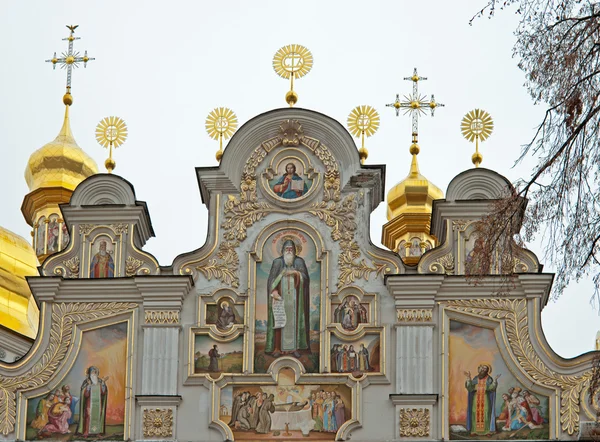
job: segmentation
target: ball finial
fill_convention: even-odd
[[[479,152],[479,141],[484,142],[491,134],[494,127],[493,121],[488,112],[480,109],[475,109],[465,115],[461,123],[461,130],[464,137],[471,142],[475,141],[476,145],[476,150],[472,157],[472,163],[478,168],[482,161],[482,156]]]
[[[219,149],[215,155],[216,159],[220,162],[223,155],[223,140],[229,139],[234,133],[237,128],[238,122],[236,114],[231,109],[223,107],[219,107],[212,110],[208,115],[205,121],[205,127],[208,134],[212,139],[219,140]]]
[[[298,94],[295,92],[291,90],[286,93],[285,98],[286,102],[292,107],[293,106],[297,103],[298,99]]]
[[[378,130],[380,119],[378,112],[372,107],[368,105],[362,105],[354,108],[350,113],[348,117],[347,124],[349,130],[353,136],[361,138],[361,147],[358,151],[361,164],[363,165],[368,156],[368,151],[364,145],[364,139],[371,136]]]
[[[116,167],[116,163],[112,158],[108,158],[105,162],[105,168],[107,169],[108,173],[112,173],[112,172]]]
[[[70,92],[68,91],[63,97],[63,103],[67,106],[71,106],[73,103],[73,98]]]
[[[109,149],[109,156],[105,163],[105,167],[110,174],[116,166],[116,164],[112,157],[113,155],[113,148],[117,148],[125,142],[128,134],[127,127],[124,121],[120,117],[111,116],[103,119],[99,122],[96,128],[96,141],[102,146]]]

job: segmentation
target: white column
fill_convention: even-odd
[[[396,390],[398,394],[434,394],[433,373],[433,325],[396,325]]]
[[[144,344],[142,378],[142,395],[177,395],[179,339],[180,326],[144,326]]]

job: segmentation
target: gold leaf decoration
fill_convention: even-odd
[[[535,381],[543,385],[560,389],[560,419],[562,430],[573,436],[579,429],[580,396],[583,389],[589,382],[591,378],[591,370],[579,375],[560,375],[549,369],[545,363],[540,359],[531,343],[528,325],[527,301],[523,299],[477,299],[475,300],[462,300],[450,301],[446,304],[446,308],[489,318],[503,320],[510,345],[511,350],[522,369]]]
[[[163,409],[157,408],[155,409],[144,409],[143,414],[143,431],[144,437],[173,437],[173,409]]]
[[[60,365],[64,360],[73,338],[73,326],[79,322],[88,321],[114,315],[137,307],[137,303],[126,303],[113,302],[109,303],[59,303],[52,305],[51,324],[48,345],[38,362],[28,371],[20,375],[13,377],[0,376],[0,433],[6,436],[15,430],[16,408],[15,394],[17,390],[36,388],[48,382],[55,374]]]
[[[209,259],[206,264],[197,266],[197,270],[201,271],[208,280],[215,278],[226,284],[230,285],[235,288],[239,287],[239,279],[237,274],[239,267],[239,258],[235,250],[235,248],[239,246],[239,242],[224,241],[219,246],[219,251],[216,259]]]
[[[77,256],[76,256],[68,260],[64,260],[62,263],[68,270],[68,278],[72,278],[74,279],[79,277],[80,261],[79,257]]]
[[[418,408],[400,408],[400,437],[422,437],[429,436],[430,428],[430,413],[429,409]]]
[[[435,261],[430,265],[429,270],[434,273],[452,275],[454,274],[455,265],[455,261],[454,257],[452,253],[448,253]]]
[[[125,263],[125,270],[126,276],[130,277],[135,275],[138,269],[144,264],[144,260],[137,259],[131,256],[128,256]]]

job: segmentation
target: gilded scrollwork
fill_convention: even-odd
[[[80,260],[78,256],[76,256],[66,260],[62,261],[62,264],[67,268],[68,272],[67,278],[78,278],[79,276],[80,264]]]
[[[129,225],[124,223],[120,223],[118,224],[111,224],[110,227],[114,230],[116,234],[122,235],[124,233],[128,233],[128,229]]]
[[[155,409],[144,409],[143,414],[143,431],[144,437],[173,437],[173,410],[170,408],[165,409],[157,408]]]
[[[582,390],[588,385],[591,378],[591,370],[579,375],[562,375],[554,372],[540,359],[532,345],[529,332],[527,303],[526,299],[478,299],[474,300],[461,300],[449,301],[446,305],[447,309],[468,313],[480,316],[503,320],[511,350],[522,369],[535,381],[543,385],[560,389],[560,419],[562,430],[573,436],[579,429],[580,398]]]
[[[453,220],[452,223],[452,227],[453,231],[465,231],[465,230],[467,226],[470,222],[469,220]]]
[[[430,410],[426,408],[400,408],[400,437],[422,437],[429,436],[430,430]]]
[[[22,389],[32,389],[47,383],[55,374],[60,365],[64,360],[73,338],[73,328],[76,323],[114,315],[137,307],[136,303],[58,303],[52,305],[52,323],[49,335],[49,342],[43,354],[37,363],[28,371],[20,375],[12,377],[0,376],[0,432],[5,436],[14,431],[16,419],[16,391]]]
[[[239,287],[239,279],[238,275],[239,263],[239,257],[235,249],[239,246],[239,242],[235,241],[224,241],[219,246],[219,250],[216,255],[216,259],[210,259],[204,264],[197,266],[196,269],[202,272],[205,277],[209,280],[214,278],[224,283],[233,287]]]
[[[427,322],[432,321],[433,315],[433,309],[397,309],[397,318],[398,322]]]
[[[79,227],[79,233],[85,235],[89,234],[96,226],[92,224],[80,224]]]
[[[131,256],[128,256],[125,263],[125,270],[126,276],[130,277],[135,275],[138,269],[144,264],[144,260],[137,259]]]
[[[179,311],[173,310],[146,310],[144,316],[144,320],[145,324],[163,325],[168,324],[179,324]]]
[[[453,275],[455,268],[455,260],[454,256],[451,252],[441,257],[435,261],[430,265],[429,270],[434,273]]]

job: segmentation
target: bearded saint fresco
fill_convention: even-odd
[[[105,425],[108,393],[108,389],[104,379],[99,377],[99,369],[94,366],[90,366],[87,370],[87,375],[81,386],[80,399],[80,416],[76,434],[85,437],[92,435],[103,435],[105,432]]]
[[[287,238],[282,245],[281,256],[273,260],[267,283],[267,300],[268,309],[267,332],[265,352],[276,358],[284,353],[299,358],[301,351],[310,353],[310,330],[309,323],[310,301],[310,279],[307,267],[304,259],[296,255],[296,247],[293,240]]]
[[[114,261],[111,255],[110,251],[107,250],[107,241],[101,240],[99,245],[99,249],[92,259],[90,266],[90,278],[110,278],[114,277]]]
[[[465,384],[468,394],[467,416],[466,427],[472,434],[479,434],[490,435],[496,431],[496,415],[495,411],[496,393],[499,375],[494,378],[491,376],[492,368],[490,364],[481,364],[478,368],[478,376],[472,377],[470,372],[464,372],[467,379]]]

